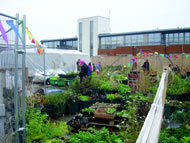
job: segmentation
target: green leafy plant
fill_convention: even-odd
[[[113,114],[117,111],[116,110],[115,108],[107,108],[107,114]]]
[[[57,106],[62,105],[64,106],[66,104],[68,97],[69,96],[63,93],[52,93],[54,94],[50,94],[46,96],[48,99],[50,104],[53,104]]]
[[[77,133],[71,136],[69,142],[72,143],[125,143],[122,141],[122,137],[121,135],[111,134],[109,133],[108,129],[104,128],[103,128],[99,130],[98,131],[92,128],[89,128],[89,132],[79,131],[79,133]]]
[[[127,112],[126,110],[121,110],[123,111],[116,112],[116,116],[124,118],[129,118],[130,116]]]
[[[90,114],[95,112],[95,109],[88,107],[90,108],[86,108],[82,109],[82,112],[87,112],[90,116]]]
[[[115,95],[113,94],[107,94],[106,97],[107,99],[111,100],[115,99]]]
[[[181,128],[170,128],[162,129],[160,135],[160,141],[164,141],[162,142],[165,143],[164,140],[167,140],[163,138],[168,138],[172,136],[176,138],[177,140],[181,140],[184,136],[189,136],[190,134],[190,130],[185,127],[186,126],[182,124],[180,127]]]
[[[52,93],[54,94],[50,94],[46,96],[48,98],[49,102],[49,104],[51,104],[55,106],[57,110],[57,114],[60,116],[63,114],[65,109],[68,98],[68,94],[66,93]]]
[[[89,101],[88,96],[79,96],[79,99],[83,101],[88,101],[88,99]]]
[[[112,83],[109,81],[107,81],[99,80],[99,84],[100,83],[98,88],[105,91],[112,91],[113,89]]]
[[[127,129],[127,133],[128,133],[130,137],[130,141],[132,142],[136,142],[136,140],[139,134],[141,127],[141,125],[138,119],[138,104],[135,102],[128,102],[128,104],[126,112],[128,113],[128,118],[127,116],[128,122],[127,122],[129,126]]]
[[[190,124],[190,117],[189,119],[190,115],[190,111],[185,112],[185,110],[180,110],[182,111],[175,111],[171,116],[171,120],[177,122],[183,123],[186,124]]]
[[[182,143],[189,143],[190,141],[190,136],[184,136],[181,140]]]
[[[124,80],[126,80],[126,77],[123,75],[116,75],[116,80],[120,83]]]
[[[119,84],[118,90],[121,94],[125,94],[129,92],[131,90],[129,86],[124,84]]]
[[[173,80],[168,86],[167,91],[168,94],[173,95],[178,95],[188,93],[190,92],[190,83],[188,79],[183,79],[179,76],[177,75],[173,75],[175,76]]]
[[[58,139],[63,141],[64,138],[66,138],[66,133],[69,133],[69,129],[65,122],[53,123],[47,120],[47,114],[41,114],[39,109],[34,108],[30,107],[28,107],[26,111],[26,135],[27,143],[40,142],[49,142],[47,141]]]

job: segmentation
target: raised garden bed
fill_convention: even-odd
[[[105,119],[109,119],[113,120],[115,116],[115,114],[108,114],[106,109],[102,108],[100,108],[96,110],[94,114],[94,117],[97,118]]]

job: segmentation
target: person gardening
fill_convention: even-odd
[[[143,65],[142,67],[143,67],[144,72],[149,73],[149,62],[147,58]]]
[[[79,75],[80,79],[80,83],[82,83],[84,77],[88,76],[88,67],[86,63],[84,62],[86,61],[80,60],[80,65],[81,69]]]
[[[78,59],[76,63],[77,65],[77,72],[81,71],[80,70],[80,59]]]

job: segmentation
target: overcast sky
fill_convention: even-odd
[[[7,15],[15,16],[15,14],[19,12],[21,19],[23,14],[26,14],[27,22],[27,26],[30,30],[35,38],[39,40],[46,39],[53,39],[75,37],[77,34],[77,20],[80,18],[95,16],[100,16],[109,17],[110,12],[111,24],[111,29],[112,33],[139,31],[157,29],[177,28],[178,27],[182,28],[186,27],[190,27],[190,0],[0,0],[0,13],[9,14]]]

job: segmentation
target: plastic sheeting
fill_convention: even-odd
[[[76,63],[78,59],[84,60],[87,64],[88,63],[91,61],[89,56],[87,54],[79,52],[80,51],[75,50],[71,50],[53,49],[47,49],[46,47],[45,52],[45,63],[46,71],[50,71],[51,70],[53,72],[62,71],[66,73],[69,72],[75,72],[77,71],[77,67]],[[43,73],[44,71],[44,62],[43,58],[44,55],[37,55],[35,49],[27,49],[26,52],[26,68],[28,68],[28,76],[31,77],[35,76],[37,72],[38,73]],[[11,64],[13,68],[14,66],[14,52],[12,51],[2,51],[0,54],[0,69],[10,67]],[[22,63],[21,56],[22,55],[19,55],[19,66],[20,68]],[[6,58],[8,57],[12,56],[11,57],[13,58]],[[10,66],[5,66],[8,65]]]

